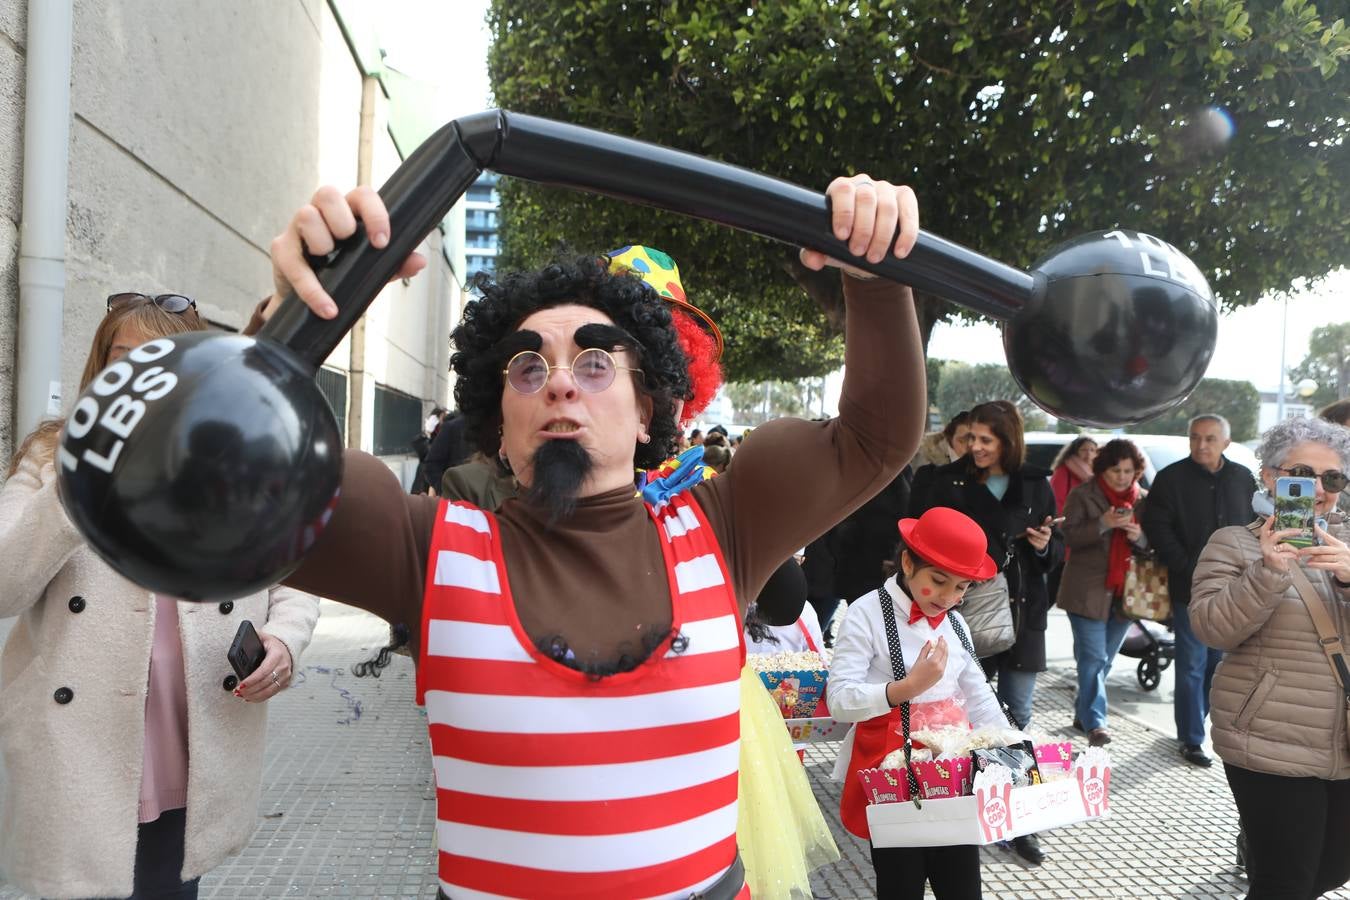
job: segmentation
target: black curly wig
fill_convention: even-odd
[[[496,457],[500,445],[502,370],[515,349],[503,343],[528,316],[542,309],[574,303],[598,309],[637,341],[634,351],[644,376],[636,381],[637,389],[653,400],[653,415],[648,428],[649,442],[636,444],[635,465],[640,468],[653,468],[673,455],[679,431],[675,413],[676,401],[690,398],[691,390],[687,361],[680,347],[668,305],[644,282],[631,274],[611,274],[599,256],[580,256],[555,261],[537,272],[511,273],[495,281],[481,272],[470,284],[481,297],[468,303],[451,337],[455,349],[450,364],[457,376],[454,393],[457,407],[464,417],[467,439],[488,457]]]

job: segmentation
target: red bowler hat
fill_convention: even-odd
[[[987,539],[981,527],[967,515],[949,507],[935,507],[928,510],[919,519],[909,518],[900,520],[898,525],[905,547],[924,560],[945,571],[978,581],[988,580],[996,574],[997,566],[987,552]]]

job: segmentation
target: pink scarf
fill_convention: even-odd
[[[1064,461],[1063,465],[1067,467],[1076,480],[1076,483],[1085,483],[1093,478],[1092,468],[1090,463],[1086,462],[1076,455],[1068,458]]]

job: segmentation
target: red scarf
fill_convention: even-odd
[[[1106,586],[1116,594],[1123,592],[1131,551],[1130,541],[1125,531],[1118,528],[1112,530],[1111,538],[1108,554],[1108,565],[1106,577]],[[1129,506],[1132,510],[1138,501],[1139,489],[1137,480],[1125,491],[1115,491],[1108,485],[1103,477],[1099,475],[1095,480],[1098,487],[1106,498],[1112,509]]]

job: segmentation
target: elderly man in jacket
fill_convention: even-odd
[[[1221,527],[1248,524],[1253,518],[1251,502],[1257,484],[1249,469],[1228,459],[1222,454],[1231,441],[1231,427],[1223,416],[1208,414],[1195,417],[1189,422],[1190,456],[1162,469],[1153,482],[1142,522],[1143,530],[1162,561],[1167,565],[1176,639],[1174,714],[1183,759],[1205,768],[1213,763],[1202,747],[1213,676],[1222,654],[1204,645],[1190,627],[1189,605],[1194,568],[1211,535]]]

